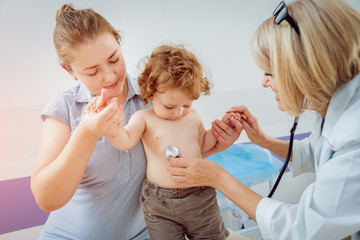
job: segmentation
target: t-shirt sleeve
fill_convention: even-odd
[[[59,93],[53,97],[47,105],[42,112],[40,116],[44,122],[47,117],[50,117],[61,121],[65,123],[70,125],[69,106],[69,102],[68,102],[65,94],[61,93]]]

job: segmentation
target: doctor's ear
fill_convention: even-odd
[[[71,67],[65,64],[61,64],[62,68],[66,70],[75,80],[78,80],[76,76],[74,74]]]

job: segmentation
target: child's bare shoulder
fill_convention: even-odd
[[[146,110],[148,109],[140,109],[142,110],[137,110],[136,113],[135,111],[131,117],[132,118],[138,118],[136,119],[144,118],[146,115]]]
[[[198,118],[201,119],[201,115],[199,111],[200,110],[198,110],[195,108],[191,108],[191,114],[194,118]]]
[[[152,114],[152,111],[149,109],[141,109],[137,111],[133,114],[132,118],[141,118],[145,119]]]

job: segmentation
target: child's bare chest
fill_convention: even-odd
[[[199,152],[200,138],[200,122],[193,118],[189,117],[187,118],[183,118],[179,120],[174,121],[159,119],[152,121],[152,119],[146,119],[146,128],[145,132],[143,136],[143,141],[148,147],[152,148],[154,152],[161,153],[165,150],[168,145],[174,145],[178,147],[183,154],[192,155],[196,153],[197,156]]]

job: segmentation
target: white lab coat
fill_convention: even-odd
[[[307,187],[303,193],[298,204],[286,204],[273,199],[265,198],[260,201],[256,211],[256,217],[261,232],[264,239],[300,240],[314,239],[325,240],[341,239],[360,230],[360,74],[358,76],[337,90],[330,102],[324,123],[322,128],[323,119],[321,115],[317,113],[315,119],[314,129],[309,138],[294,142],[293,155],[293,162],[289,166],[293,176],[306,172],[316,172],[316,181]]]

